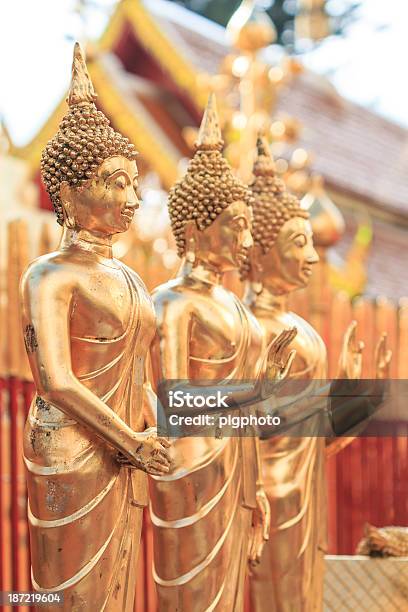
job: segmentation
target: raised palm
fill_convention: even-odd
[[[377,379],[388,379],[390,375],[390,367],[392,356],[392,350],[387,348],[387,334],[384,332],[381,336],[376,346],[375,355],[375,373]]]
[[[297,334],[297,330],[294,326],[293,328],[283,330],[270,344],[266,352],[266,366],[262,377],[263,395],[265,398],[270,396],[276,388],[276,385],[286,379],[289,373],[296,354],[296,350],[292,349],[285,359],[284,353]]]
[[[358,341],[356,337],[357,323],[356,321],[352,321],[347,329],[343,339],[342,349],[339,360],[339,371],[338,378],[351,379],[357,379],[361,378],[362,368],[362,354],[364,347],[364,342]]]
[[[268,351],[266,374],[267,379],[272,382],[275,381],[279,382],[287,377],[296,354],[296,350],[292,349],[286,359],[284,359],[284,354],[286,349],[297,335],[297,331],[296,326],[292,328],[283,330],[271,343],[269,346]]]

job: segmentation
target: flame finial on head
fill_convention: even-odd
[[[214,93],[210,93],[207,104],[201,123],[197,140],[195,144],[197,150],[218,150],[222,149],[223,144],[216,105],[216,101]]]
[[[261,132],[259,132],[257,136],[256,146],[257,148],[257,156],[259,157],[263,156],[267,157],[271,157],[270,152],[270,150],[267,142],[265,138]]]
[[[267,141],[263,135],[259,132],[257,139],[256,146],[257,152],[256,157],[253,168],[253,174],[256,176],[274,176],[276,172],[275,164],[273,158],[271,154],[269,145]]]
[[[84,103],[93,103],[98,95],[96,94],[86,65],[84,53],[79,43],[76,41],[74,48],[72,67],[72,74],[70,87],[67,99],[68,106],[72,106]]]

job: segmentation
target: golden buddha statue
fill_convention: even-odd
[[[248,280],[244,300],[263,328],[268,343],[287,326],[296,326],[298,333],[292,344],[296,352],[289,379],[299,382],[299,394],[290,404],[282,399],[282,415],[294,427],[283,434],[260,440],[263,483],[271,506],[271,531],[259,565],[253,568],[250,584],[251,608],[254,612],[309,612],[322,610],[324,555],[326,548],[325,475],[324,466],[326,441],[325,437],[337,431],[331,410],[326,391],[321,394],[326,397],[319,403],[311,390],[324,386],[326,375],[326,348],[321,338],[311,325],[287,308],[287,297],[293,291],[306,286],[312,273],[312,269],[319,259],[313,245],[312,233],[307,211],[302,208],[297,198],[287,192],[283,181],[276,176],[274,164],[268,145],[262,138],[258,138],[256,159],[253,170],[254,178],[250,187],[254,196],[253,225],[254,246],[243,268],[243,276]],[[363,344],[356,339],[356,325],[353,321],[346,332],[339,364],[339,377],[343,379],[360,379],[361,373]],[[377,376],[382,379],[391,359],[383,336],[377,349]],[[344,422],[354,424],[371,412],[363,403],[360,413],[351,417],[348,411],[340,410]],[[308,405],[300,391],[304,384],[311,398]],[[264,410],[276,410],[279,403],[279,397],[272,407],[265,406]],[[327,438],[329,442],[337,438]]]
[[[177,277],[153,291],[158,330],[151,347],[153,382],[156,389],[164,381],[188,381],[192,388],[223,384],[238,405],[248,404],[260,397],[257,385],[259,381],[269,381],[270,386],[287,374],[294,354],[283,364],[280,355],[296,334],[296,330],[285,330],[271,349],[265,349],[263,333],[255,319],[236,296],[221,285],[222,276],[227,270],[238,269],[252,244],[250,210],[252,198],[248,188],[234,177],[227,162],[221,155],[222,143],[213,95],[211,96],[200,128],[195,153],[184,177],[171,189],[169,201],[170,218],[182,264]],[[154,578],[156,582],[160,611],[180,610],[194,612],[217,609],[226,612],[238,612],[243,609],[243,590],[248,561],[257,562],[268,534],[269,512],[260,477],[256,437],[222,437],[206,432],[201,435],[175,438],[170,449],[172,462],[169,474],[150,477],[151,513],[154,537]],[[233,383],[242,380],[258,381],[247,386]],[[264,355],[268,355],[266,367]]]
[[[56,135],[47,145],[42,158],[42,176],[63,231],[58,250],[35,260],[23,275],[21,290],[24,338],[37,393],[30,408],[24,435],[24,459],[27,470],[29,528],[30,532],[33,587],[40,592],[57,592],[64,597],[63,610],[98,610],[130,612],[133,608],[136,568],[143,508],[147,503],[146,472],[159,475],[168,472],[168,441],[157,436],[154,429],[145,430],[142,408],[145,357],[155,330],[155,319],[151,300],[140,278],[130,269],[112,257],[112,236],[128,229],[138,206],[136,152],[133,145],[110,127],[108,119],[94,106],[95,95],[80,46],[75,44],[71,86],[67,100],[69,107]]]

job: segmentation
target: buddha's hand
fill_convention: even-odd
[[[297,335],[297,330],[294,326],[293,328],[283,330],[269,345],[266,352],[266,365],[262,375],[262,396],[266,398],[273,394],[277,384],[286,379],[290,371],[294,359],[296,355],[296,350],[292,349],[286,359],[283,356],[287,348]]]
[[[152,475],[165,475],[169,470],[171,461],[169,453],[170,443],[166,438],[157,435],[157,427],[150,427],[143,432],[137,433],[135,437],[135,449],[131,452],[129,457],[119,452],[116,457],[117,461],[123,466],[144,471]]]
[[[339,360],[338,371],[338,379],[360,379],[362,370],[362,352],[364,348],[364,342],[356,340],[357,321],[352,321],[347,329],[343,339],[342,348]]]
[[[390,367],[392,356],[392,350],[387,348],[387,334],[384,332],[381,336],[376,346],[375,353],[375,371],[376,379],[388,379],[390,376]]]
[[[270,505],[265,492],[262,486],[257,487],[256,500],[256,507],[253,511],[251,536],[250,541],[248,559],[251,565],[259,564],[265,542],[269,539],[270,519]]]

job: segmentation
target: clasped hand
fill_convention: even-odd
[[[135,449],[129,457],[120,452],[116,454],[116,459],[121,466],[135,469],[139,469],[148,473],[148,474],[161,476],[166,474],[169,470],[171,461],[169,451],[171,444],[166,438],[157,435],[157,427],[151,427],[142,432],[137,434],[135,438]]]

